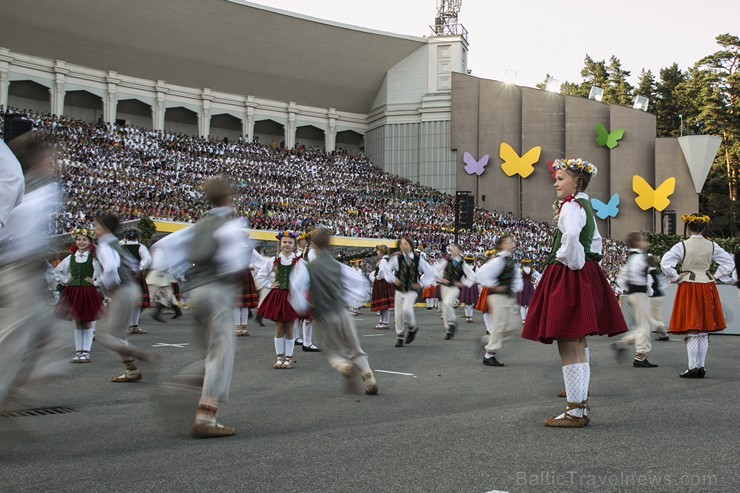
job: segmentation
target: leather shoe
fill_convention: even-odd
[[[395,344],[395,347],[403,347],[404,341],[404,339],[400,338],[398,338]]]
[[[123,374],[114,378],[110,381],[117,383],[121,383],[134,382],[138,381],[142,379],[142,373],[138,370],[127,371]]]
[[[650,363],[647,359],[640,361],[636,359],[633,362],[633,366],[636,368],[653,368],[658,367],[658,365]]]
[[[418,327],[414,327],[413,330],[411,327],[407,332],[405,338],[405,344],[409,344],[415,340],[416,335],[418,331]]]
[[[664,341],[662,342],[668,341],[670,340],[669,336],[665,335],[667,336],[660,336],[655,339],[657,341]]]
[[[449,332],[447,332],[444,338],[444,340],[451,340],[453,338],[453,334]]]
[[[679,375],[679,377],[684,378],[689,378],[693,379],[702,378],[700,375],[700,372],[698,368],[693,368],[695,369],[689,369]]]
[[[302,350],[305,352],[321,352],[321,349],[312,344],[313,345],[309,346],[304,345],[302,346]]]
[[[208,438],[230,436],[235,434],[235,428],[224,426],[218,423],[199,422],[195,421],[192,425],[190,429],[191,436],[195,438]]]
[[[704,378],[706,373],[706,371],[704,367],[700,367],[699,369],[698,367],[698,373],[699,377],[697,378]]]
[[[483,357],[483,365],[497,367],[501,367],[505,366],[505,365],[497,360],[495,356],[494,357],[488,358]]]

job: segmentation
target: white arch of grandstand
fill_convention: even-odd
[[[14,106],[8,91],[13,82],[32,81],[49,89],[49,112],[59,115],[65,114],[65,95],[71,91],[85,91],[102,99],[102,120],[113,124],[118,118],[118,101],[137,100],[151,107],[151,123],[147,125],[139,118],[135,124],[158,130],[166,130],[166,113],[168,109],[181,107],[193,111],[197,117],[197,133],[203,137],[211,137],[211,117],[227,113],[241,121],[241,137],[251,142],[255,136],[254,127],[256,122],[267,120],[275,121],[283,126],[282,140],[289,149],[296,144],[296,128],[304,126],[312,126],[324,131],[323,147],[328,151],[334,151],[337,132],[350,130],[364,136],[367,130],[366,115],[339,111],[333,108],[320,108],[258,98],[250,95],[243,96],[218,92],[207,88],[189,88],[168,83],[161,80],[156,81],[126,76],[113,71],[108,72],[12,52],[6,48],[0,48],[0,106]],[[22,100],[17,106],[28,106],[35,111],[46,111],[29,100]]]

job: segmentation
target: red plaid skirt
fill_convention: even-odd
[[[628,330],[618,303],[602,270],[597,262],[587,261],[582,269],[574,271],[559,263],[548,265],[530,303],[522,335],[523,338],[550,344],[556,339],[575,339],[590,335],[604,335],[615,336]]]
[[[674,301],[668,332],[679,334],[687,333],[691,331],[710,332],[716,332],[724,330],[727,326],[723,312],[719,294],[715,283],[699,283],[686,282],[679,284]]]
[[[238,308],[253,308],[258,307],[259,297],[252,274],[250,270],[247,270],[238,275],[237,282],[237,292],[234,306]]]
[[[58,318],[80,322],[91,322],[100,319],[105,315],[105,311],[101,297],[96,288],[91,286],[66,286],[62,292],[53,314]]]
[[[292,322],[300,317],[295,311],[289,302],[290,290],[271,289],[257,311],[257,315],[265,319],[277,322]]]
[[[378,311],[387,310],[394,307],[395,289],[395,285],[381,279],[376,279],[373,284],[371,303],[371,311]]]
[[[141,308],[146,308],[150,307],[150,299],[148,287],[143,273],[139,273],[136,277],[136,282],[140,285],[141,291],[141,297],[138,306]]]

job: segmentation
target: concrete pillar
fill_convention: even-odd
[[[117,110],[117,85],[109,83],[107,89],[106,96],[103,101],[104,105],[104,118],[105,122],[110,123],[115,123]]]
[[[8,103],[8,92],[9,86],[8,71],[7,67],[0,67],[0,104],[3,108],[7,107]]]
[[[255,114],[254,116],[255,108],[254,96],[248,96],[246,103],[246,108],[242,122],[242,135],[246,142],[252,142],[254,138]]]
[[[285,146],[287,149],[291,149],[295,147],[296,131],[296,116],[298,112],[295,102],[289,102],[288,111],[288,119],[287,124],[285,128]]]
[[[155,104],[152,109],[153,115],[153,129],[159,131],[164,130],[164,126],[166,107],[166,97],[167,89],[158,83]]]
[[[64,109],[64,102],[66,94],[64,78],[66,77],[62,74],[56,74],[55,79],[52,85],[52,89],[49,90],[50,94],[50,105],[52,114],[59,115],[63,115]]]
[[[210,133],[210,102],[204,100],[201,110],[198,114],[198,123],[199,133],[200,137],[204,138],[208,138]]]
[[[334,151],[336,147],[336,125],[337,115],[334,108],[330,108],[328,117],[327,128],[325,132],[325,152],[329,153]]]

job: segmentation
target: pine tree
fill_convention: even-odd
[[[632,103],[632,85],[626,80],[632,72],[622,69],[621,62],[616,56],[611,56],[608,68],[606,69],[608,76],[608,82],[604,92],[603,102],[611,104],[616,104],[629,107]]]
[[[640,73],[637,87],[634,90],[634,94],[646,97],[651,101],[648,107],[648,111],[655,113],[656,85],[655,77],[650,70],[646,70],[643,68]]]
[[[687,116],[692,109],[681,104],[681,96],[677,89],[687,78],[687,74],[680,70],[677,64],[673,63],[671,66],[661,69],[659,73],[660,79],[656,85],[656,94],[655,98],[654,111],[656,115],[657,136],[661,137],[680,136],[681,116]],[[690,101],[684,101],[684,103],[690,103]]]

